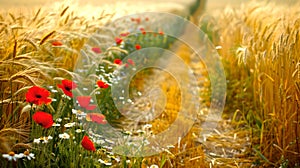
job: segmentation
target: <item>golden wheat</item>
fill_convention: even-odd
[[[227,71],[227,78],[230,82],[228,94],[233,95],[228,97],[228,102],[237,102],[237,104],[226,104],[233,110],[242,110],[242,115],[246,116],[245,120],[254,128],[253,138],[259,137],[260,141],[258,143],[259,147],[255,153],[268,163],[274,165],[284,164],[288,159],[288,165],[293,166],[299,164],[300,156],[299,127],[299,91],[297,87],[299,80],[296,75],[300,57],[298,50],[300,45],[299,38],[299,9],[295,7],[279,6],[272,4],[254,2],[246,5],[242,8],[237,10],[228,8],[222,13],[217,16],[218,21],[215,26],[220,36],[219,40],[214,42],[222,46],[220,53],[223,59],[224,65]],[[245,100],[238,103],[239,97]]]

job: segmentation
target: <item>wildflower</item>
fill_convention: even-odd
[[[61,125],[58,123],[53,123],[53,125],[51,126],[55,127],[59,127]]]
[[[9,161],[14,160],[15,161],[20,158],[23,158],[18,154],[16,154],[12,151],[7,154],[3,154],[2,157],[8,159]]]
[[[23,158],[23,157],[29,159],[27,160],[35,159],[34,154],[29,152],[28,148],[25,152],[24,150],[24,153],[20,153],[19,155]]]
[[[101,145],[105,143],[105,141],[101,139],[100,139],[96,141],[96,144],[101,144]]]
[[[41,137],[40,140],[43,140],[43,143],[48,143],[49,141],[47,140],[52,140],[54,138],[51,136],[47,136],[49,137]]]
[[[80,133],[84,132],[84,130],[78,129],[75,130],[76,133]]]
[[[78,104],[79,102],[80,107],[85,108],[87,110],[93,110],[97,107],[96,105],[92,105],[90,104],[91,98],[91,96],[78,96],[77,98]]]
[[[42,140],[42,143],[46,143],[50,142],[48,140],[54,139],[53,138],[52,136],[47,136],[49,137],[41,137],[37,139],[34,139],[33,143],[37,143],[38,145]]]
[[[140,129],[136,131],[138,134],[144,134],[146,132],[144,130],[140,130]]]
[[[96,53],[98,54],[102,52],[100,48],[98,47],[93,47],[91,50]]]
[[[132,132],[127,130],[127,131],[122,132],[127,135],[132,135]]]
[[[70,137],[70,135],[66,133],[62,133],[64,134],[59,134],[59,138],[64,139],[69,139]]]
[[[73,95],[71,91],[71,90],[76,88],[77,87],[76,83],[75,83],[72,81],[67,79],[63,79],[61,84],[57,84],[57,87],[62,89],[65,95],[70,96],[68,97],[73,97]]]
[[[122,43],[123,39],[121,38],[116,37],[115,40],[116,44],[119,45]]]
[[[149,18],[147,17],[146,16],[145,21],[149,21]]]
[[[141,45],[137,44],[135,46],[136,50],[140,50],[141,49]]]
[[[157,165],[152,165],[148,168],[159,168],[159,166]]]
[[[89,138],[89,137],[85,135],[82,140],[81,143],[81,144],[83,147],[84,148],[87,150],[92,151],[96,151],[96,149],[93,143]]]
[[[132,59],[128,59],[127,61],[129,64],[134,66],[135,64],[133,60]],[[128,65],[128,64],[127,63],[127,65]]]
[[[142,32],[146,30],[142,27],[138,29]]]
[[[64,44],[60,41],[53,41],[52,44],[54,46],[62,46]]]
[[[117,162],[120,162],[121,161],[120,157],[116,157],[113,155],[109,155],[107,156],[113,159]]]
[[[34,113],[32,117],[35,122],[45,128],[49,128],[53,125],[54,121],[53,123],[53,118],[51,114],[45,112],[39,111],[35,113],[35,115]]]
[[[64,127],[69,128],[75,126],[75,122],[71,122],[73,123],[68,123],[64,125]]]
[[[63,120],[61,118],[57,118],[56,121],[57,122],[61,122]]]
[[[159,31],[160,36],[161,35],[164,35],[164,32],[163,31]]]
[[[115,58],[114,63],[120,65],[122,64],[122,60],[120,59],[116,59]]]
[[[85,113],[80,110],[72,109],[72,113],[76,115],[76,116],[83,117],[81,116],[86,116],[86,113]]]
[[[105,116],[103,114],[95,113],[88,113],[86,117],[87,122],[88,121],[91,121],[96,123],[99,124],[105,124],[108,122],[105,120]]]
[[[108,88],[109,86],[109,85],[101,80],[98,80],[97,83],[98,87],[101,88]]]
[[[135,20],[137,23],[138,25],[141,21],[141,19],[140,18],[136,18]]]
[[[45,104],[43,103],[47,104],[51,103],[52,99],[47,97],[50,96],[50,92],[47,90],[43,88],[36,86],[34,86],[30,88],[27,92],[25,96],[26,96],[26,101],[30,103],[32,103],[38,105]]]
[[[124,32],[126,33],[121,33],[120,36],[125,37],[129,35],[131,33],[128,32]]]
[[[35,143],[39,144],[40,143],[40,139],[38,138],[39,139],[34,139],[33,143]]]
[[[106,165],[107,166],[111,166],[112,164],[113,163],[109,162],[106,160],[99,159],[98,161],[101,163]]]

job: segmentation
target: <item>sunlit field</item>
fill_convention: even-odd
[[[189,167],[193,168],[218,167],[300,167],[300,53],[300,4],[293,0],[272,2],[244,1],[238,0],[218,2],[214,1],[158,1],[146,2],[92,1],[88,3],[81,1],[8,1],[0,0],[0,167],[84,167],[165,168]],[[175,14],[194,24],[196,29],[201,29],[203,33],[195,33],[191,27],[181,24],[182,20],[173,20],[162,14],[156,15],[151,14],[133,15],[137,12],[165,12]],[[200,39],[204,41],[199,43],[199,48],[204,48],[205,54],[196,52],[194,46],[188,45]],[[222,87],[226,93],[226,99],[222,97]],[[222,80],[222,70],[227,80]],[[182,37],[187,41],[180,41],[177,37]],[[218,114],[215,109],[222,109]],[[214,62],[219,59],[221,64]],[[209,66],[216,66],[211,70]]]

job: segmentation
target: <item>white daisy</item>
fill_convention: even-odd
[[[71,122],[73,123],[68,123],[64,125],[64,127],[69,128],[75,126],[75,122]]]
[[[59,134],[59,138],[64,139],[69,139],[70,137],[70,135],[66,133],[62,133],[64,134]]]
[[[15,153],[11,151],[12,152],[10,152],[7,154],[3,154],[2,157],[8,159],[9,161],[14,160],[15,161],[20,158],[21,158],[23,157],[18,154],[15,154]]]
[[[33,143],[39,144],[40,143],[40,139],[38,138],[39,139],[34,139]]]
[[[95,141],[97,145],[98,144],[104,144],[106,142],[104,140],[100,139]]]
[[[53,139],[53,137],[51,136],[47,136],[49,137],[40,137],[40,140],[44,141],[41,143],[48,143],[50,141],[47,141]]]
[[[23,157],[29,159],[27,160],[35,159],[34,154],[29,152],[28,148],[25,152],[24,150],[24,153],[20,153],[19,155],[23,158]]]
[[[144,131],[146,129],[152,128],[152,125],[150,124],[145,124],[143,127]]]
[[[159,168],[159,166],[157,165],[152,165],[148,168]]]
[[[105,160],[99,159],[98,161],[103,164],[107,165],[108,166],[112,165],[112,163]]]
[[[78,129],[75,130],[76,133],[80,133],[84,132],[84,130]]]
[[[85,113],[80,110],[72,109],[72,113],[76,115],[77,117],[81,117],[86,116],[86,113]]]
[[[59,127],[61,125],[58,123],[53,123],[53,125],[51,126],[55,127]]]

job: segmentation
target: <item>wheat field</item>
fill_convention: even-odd
[[[99,1],[91,1],[88,5],[81,1],[74,3],[70,1],[8,1],[0,0],[0,155],[0,165],[6,167],[101,167],[196,167],[300,167],[300,107],[300,56],[298,51],[300,46],[300,17],[299,4],[296,0],[264,2],[235,0],[219,2],[215,0],[206,2],[205,12],[200,12],[201,16],[194,15],[189,18],[203,30],[216,47],[225,69],[227,84],[225,108],[214,132],[203,141],[199,135],[203,129],[200,124],[204,118],[195,117],[195,123],[185,137],[180,137],[177,143],[157,155],[144,157],[126,157],[112,152],[110,146],[114,143],[87,129],[85,125],[100,124],[103,131],[110,133],[105,124],[108,122],[123,129],[124,137],[133,135],[149,136],[167,129],[178,116],[181,89],[171,75],[148,71],[136,76],[130,87],[137,90],[152,88],[153,77],[168,99],[163,113],[155,121],[147,123],[153,128],[135,128],[141,125],[126,123],[112,104],[109,75],[113,75],[111,70],[124,63],[126,67],[135,66],[134,62],[119,62],[125,55],[149,44],[170,49],[189,64],[202,77],[198,80],[202,88],[199,99],[207,107],[211,104],[211,83],[203,63],[192,64],[194,56],[192,49],[185,44],[175,45],[162,31],[150,30],[149,34],[138,26],[139,36],[129,36],[129,41],[125,41],[126,32],[117,35],[115,27],[106,27],[108,23],[116,18],[137,12],[159,10],[186,15],[188,11],[173,1],[166,4],[151,3],[147,4],[114,1],[110,3]],[[52,103],[36,104],[28,96],[33,86],[46,89],[38,98],[49,93]],[[89,62],[99,60],[99,69],[94,73],[89,71],[85,74],[84,69],[93,68],[92,63],[80,70],[77,59]],[[94,99],[85,94],[88,89],[83,83],[88,84],[96,82],[91,88],[93,93],[102,93]],[[37,118],[35,114],[42,111],[53,116],[49,121]],[[104,114],[97,115],[89,110],[95,101]],[[153,18],[129,18],[135,23],[146,23]],[[182,128],[189,121],[179,117]],[[179,1],[179,4],[188,5],[191,1]],[[87,81],[81,80],[83,74],[88,76]],[[119,26],[125,30],[129,26],[125,24]],[[207,109],[203,108],[201,113],[206,115]],[[70,96],[69,90],[73,90],[74,97]],[[158,27],[163,27],[165,23],[158,23]],[[139,108],[148,108],[142,103]],[[80,91],[81,83],[84,89]],[[83,98],[89,101],[84,103]]]

